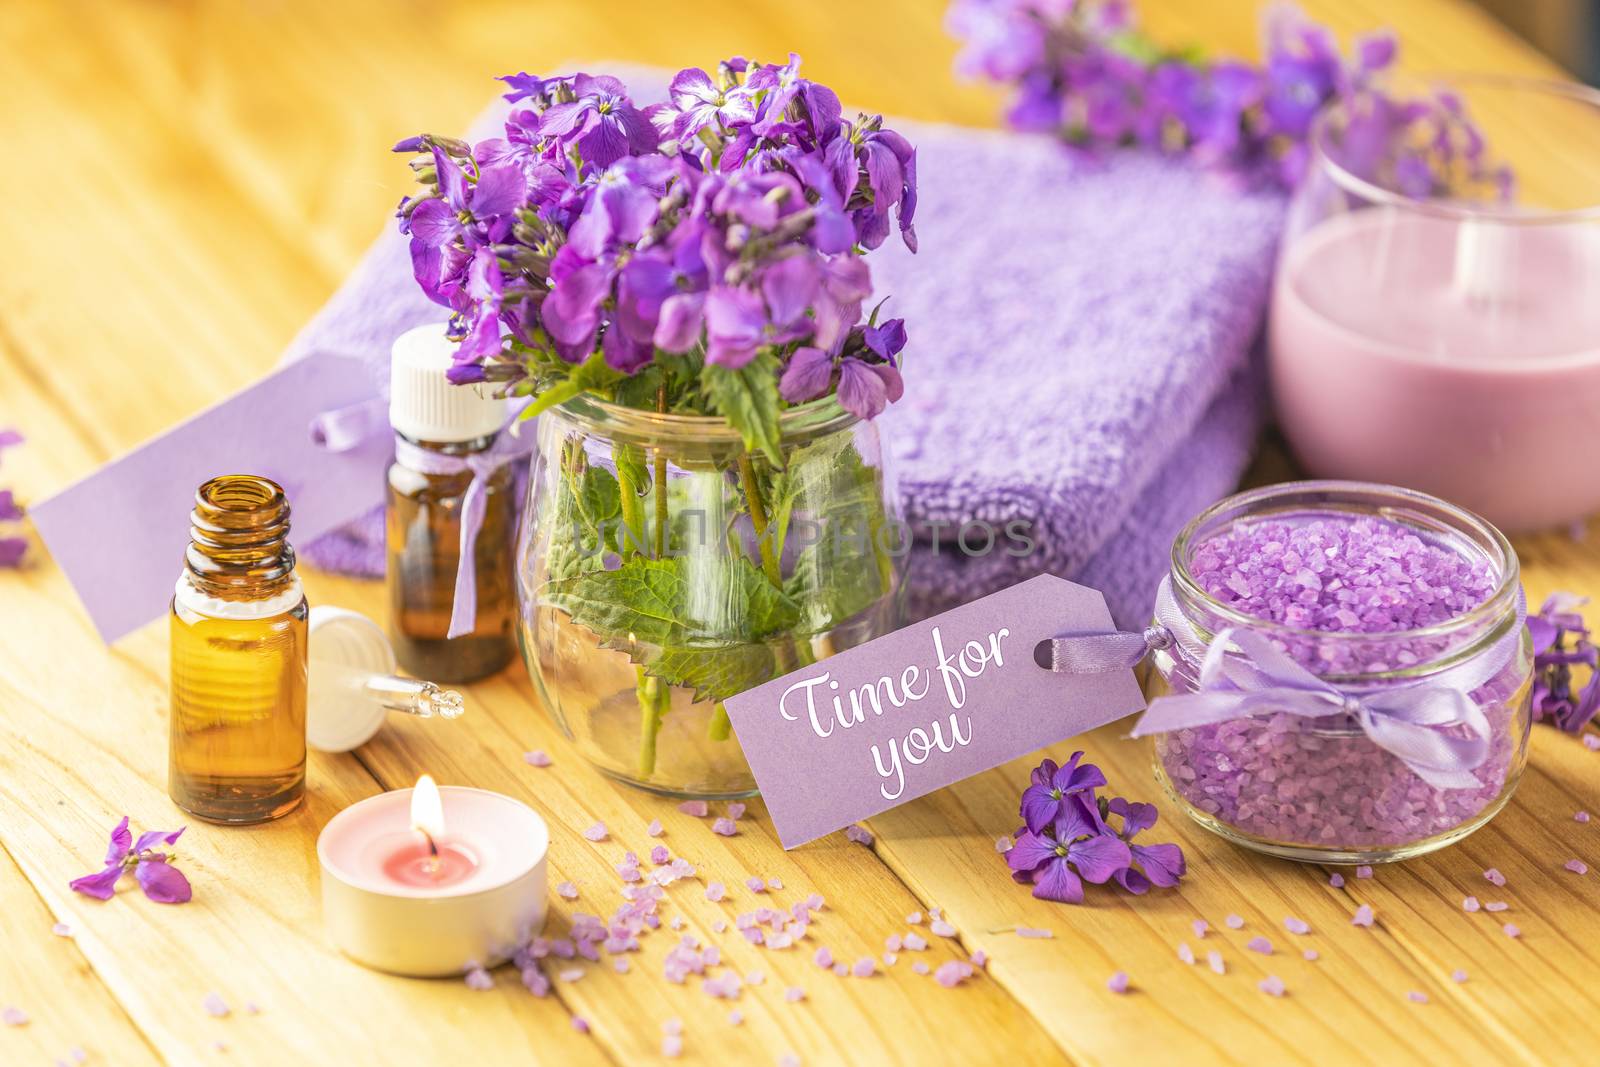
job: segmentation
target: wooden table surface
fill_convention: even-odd
[[[535,700],[520,665],[470,690],[470,714],[451,728],[398,721],[356,755],[312,757],[308,803],[278,824],[243,831],[191,825],[181,853],[197,897],[184,908],[157,907],[130,890],[105,905],[70,893],[66,882],[96,864],[109,826],[124,812],[145,828],[183,821],[165,794],[167,627],[155,624],[105,649],[58,570],[37,547],[26,570],[0,576],[0,1003],[25,1009],[29,1025],[0,1028],[0,1064],[49,1064],[81,1047],[92,1064],[192,1064],[633,1063],[658,1058],[664,1020],[684,1020],[686,1061],[718,1064],[825,1063],[1593,1063],[1600,1055],[1600,878],[1561,870],[1575,856],[1600,869],[1600,825],[1573,822],[1576,809],[1600,805],[1600,754],[1546,728],[1535,730],[1531,766],[1510,809],[1463,845],[1331,889],[1324,869],[1262,859],[1209,837],[1164,805],[1163,829],[1185,847],[1192,872],[1178,890],[1132,899],[1107,890],[1078,908],[1042,904],[1008,881],[992,840],[1013,828],[1023,760],[873,819],[871,849],[835,836],[785,854],[757,803],[731,839],[649,795],[612,785],[577,759]],[[795,50],[848,100],[896,114],[982,125],[995,122],[996,94],[953,80],[940,0],[724,0],[693,5],[580,0],[458,5],[435,2],[13,2],[0,6],[0,66],[8,77],[0,131],[7,153],[0,222],[11,249],[0,275],[0,424],[21,427],[30,444],[6,454],[1,482],[34,501],[261,374],[349,270],[408,183],[388,144],[417,130],[458,131],[486,102],[496,73],[549,70],[570,57],[611,57],[674,66]],[[552,932],[581,910],[609,914],[618,902],[613,866],[625,848],[648,852],[650,818],[666,823],[665,844],[735,888],[750,874],[783,878],[782,902],[818,891],[830,902],[804,946],[773,953],[711,929],[756,904],[743,889],[714,905],[693,884],[673,887],[667,912],[766,981],[741,998],[742,1026],[727,1021],[730,1005],[660,977],[673,932],[648,937],[630,975],[599,966],[536,1000],[505,970],[492,991],[378,975],[344,960],[325,942],[319,912],[314,839],[331,815],[357,799],[411,783],[420,771],[526,798],[552,825],[551,881],[576,881],[583,897],[553,901]],[[1387,23],[1399,29],[1409,65],[1548,73],[1548,65],[1482,14],[1452,0],[1322,0],[1309,7],[1344,33]],[[845,961],[880,952],[910,912],[941,906],[959,931],[920,956],[932,965],[986,951],[988,971],[955,991],[911,972],[912,953],[872,980],[838,979],[810,962],[817,943]],[[1254,56],[1254,0],[1146,1],[1138,6],[1158,36]],[[1519,540],[1532,599],[1559,587],[1600,595],[1597,527],[1587,546],[1560,534]],[[1119,787],[1154,798],[1147,750],[1110,729],[1080,740]],[[378,585],[309,573],[309,596],[382,616]],[[1226,956],[1226,976],[1178,962],[1182,940]],[[1502,917],[1461,911],[1466,894],[1510,902]],[[1274,1001],[1256,990],[1266,973],[1281,975],[1290,995]],[[1269,959],[1243,949],[1260,932],[1285,948]],[[1121,968],[1133,976],[1130,996],[1108,993],[1106,977]],[[220,1020],[201,1009],[213,990],[236,1008]],[[555,756],[551,769],[530,768],[521,754],[541,747]],[[613,840],[590,845],[579,832],[601,818]],[[1362,902],[1379,915],[1370,931],[1348,923]],[[1304,939],[1282,932],[1290,914],[1313,925]],[[1017,925],[1052,929],[1051,940],[1021,940]],[[1189,924],[1203,916],[1215,931],[1197,944]],[[1489,865],[1508,875],[1504,891],[1483,881]]]

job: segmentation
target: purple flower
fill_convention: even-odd
[[[1579,610],[1588,600],[1569,593],[1554,593],[1544,603],[1537,614],[1528,615],[1527,622],[1535,653],[1532,704],[1535,720],[1549,722],[1568,733],[1580,733],[1600,710],[1600,656]],[[1573,676],[1573,667],[1588,668],[1590,678],[1580,688]]]
[[[1094,764],[1080,762],[1086,753],[1079,751],[1073,754],[1064,765],[1059,766],[1052,760],[1046,759],[1031,773],[1031,784],[1022,792],[1020,815],[1028,831],[1037,834],[1053,823],[1073,812],[1079,812],[1092,823],[1100,824],[1093,791],[1108,784],[1103,772]]]
[[[838,400],[841,406],[859,418],[869,420],[881,413],[887,405],[899,399],[903,392],[903,384],[898,370],[886,364],[869,364],[853,357],[846,357],[839,362]]]
[[[1123,822],[1117,834],[1129,845],[1132,860],[1140,869],[1130,866],[1117,873],[1117,880],[1124,889],[1135,894],[1144,894],[1152,885],[1164,888],[1175,886],[1186,871],[1185,859],[1180,847],[1174,844],[1138,845],[1133,843],[1134,836],[1156,825],[1158,814],[1154,804],[1131,802],[1120,797],[1109,800],[1106,805],[1108,813],[1120,816]]]
[[[670,106],[661,110],[654,117],[658,126],[663,126],[673,139],[684,144],[692,142],[702,129],[725,130],[750,124],[755,120],[757,113],[754,90],[747,86],[719,84],[701,68],[689,68],[678,72],[669,85]]]
[[[596,169],[604,169],[625,156],[642,154],[656,148],[657,138],[648,117],[633,105],[622,82],[610,76],[592,76],[582,73],[572,76],[571,87],[576,99],[551,106],[541,117],[538,133],[559,145],[575,147],[584,163]]]
[[[1022,832],[1006,859],[1016,881],[1034,884],[1033,897],[1064,903],[1080,903],[1083,898],[1083,881],[1101,885],[1126,869],[1132,859],[1128,844],[1093,820],[1080,805],[1064,806],[1062,815],[1054,820],[1053,825],[1037,833],[1030,830]]]
[[[806,346],[796,349],[783,373],[779,383],[780,394],[784,400],[792,404],[798,404],[825,394],[831,383],[834,369],[834,358],[828,353],[818,348]]]
[[[132,870],[139,885],[149,899],[159,903],[184,903],[192,898],[192,889],[186,877],[172,864],[173,856],[159,847],[171,848],[184,831],[145,831],[135,842],[129,826],[130,820],[125,816],[112,830],[103,870],[71,881],[70,888],[101,900],[109,900],[115,893],[115,887],[124,874]]]

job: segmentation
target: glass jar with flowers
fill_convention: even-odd
[[[522,652],[538,694],[583,754],[608,774],[660,792],[703,797],[747,795],[755,787],[721,704],[727,697],[894,628],[900,608],[903,540],[895,491],[874,417],[900,396],[904,324],[865,307],[872,290],[865,256],[894,231],[914,250],[915,151],[875,115],[847,120],[833,91],[799,76],[798,56],[781,66],[735,60],[675,75],[664,104],[640,109],[615,77],[510,75],[505,135],[473,145],[428,135],[405,141],[424,189],[400,207],[419,285],[453,313],[450,334],[460,340],[451,379],[532,399],[523,414],[540,418],[517,571]]]

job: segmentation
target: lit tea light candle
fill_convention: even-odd
[[[324,917],[331,939],[347,955],[375,969],[412,976],[458,975],[474,965],[494,966],[543,926],[547,908],[548,830],[543,820],[526,805],[501,794],[463,787],[440,787],[424,774],[413,789],[387,792],[352,805],[331,819],[318,839]]]

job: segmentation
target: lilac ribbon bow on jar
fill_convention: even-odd
[[[488,479],[504,464],[528,454],[533,448],[532,439],[524,440],[510,430],[502,430],[490,448],[479,452],[452,455],[418,447],[397,434],[395,442],[396,458],[405,466],[427,475],[454,475],[470,470],[472,477],[461,504],[459,553],[452,612],[447,637],[452,639],[472,632],[476,624],[477,594],[475,546],[485,515]]]
[[[1354,691],[1340,689],[1305,669],[1263,635],[1240,627],[1220,631],[1207,645],[1177,609],[1168,581],[1164,581],[1157,599],[1157,625],[1140,633],[1122,632],[1066,634],[1048,641],[1050,669],[1068,673],[1097,673],[1131,668],[1152,652],[1171,649],[1176,656],[1199,662],[1197,690],[1156,697],[1131,731],[1135,737],[1213,724],[1265,713],[1287,713],[1310,719],[1348,713],[1374,744],[1396,756],[1433,788],[1471,788],[1482,784],[1471,774],[1489,757],[1491,729],[1486,714],[1470,694],[1493,678],[1516,652],[1527,608],[1519,595],[1516,624],[1489,649],[1417,683]]]

